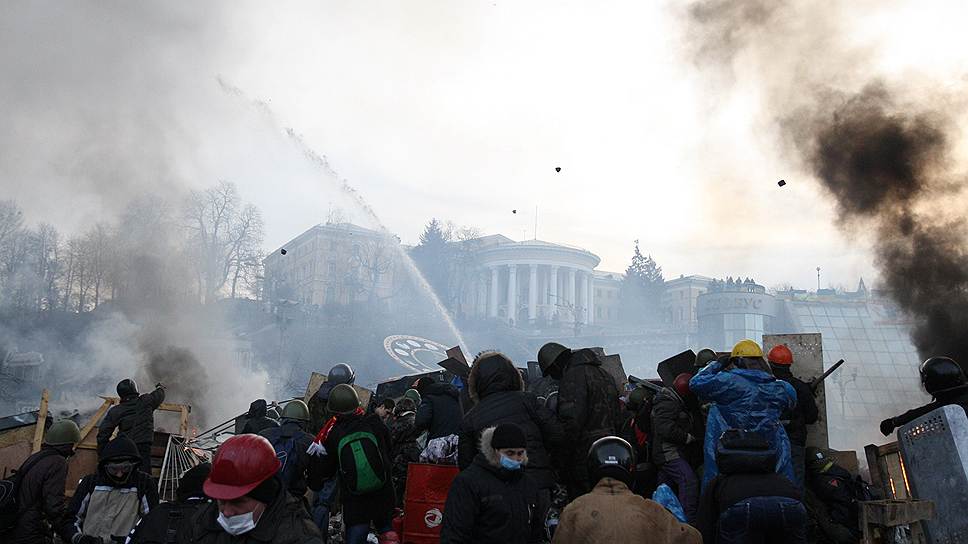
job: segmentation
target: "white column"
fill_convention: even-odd
[[[567,300],[573,310],[571,313],[571,322],[575,321],[577,317],[577,310],[576,287],[576,270],[573,268],[568,268],[567,283],[566,287],[567,291]]]
[[[591,294],[590,292],[591,288],[590,275],[587,273],[583,273],[582,284],[582,291],[583,323],[591,323],[591,317],[592,309],[590,306]]]
[[[492,317],[498,317],[499,283],[499,268],[496,266],[490,267],[491,273],[490,299],[489,316]]]
[[[534,322],[537,317],[537,297],[538,291],[537,270],[538,266],[535,264],[531,264],[530,267],[529,290],[529,302],[528,311],[529,321]]]
[[[477,288],[477,296],[475,306],[475,315],[482,318],[486,316],[487,296],[487,284],[484,275],[480,274],[478,277]]]
[[[516,323],[517,292],[516,287],[516,266],[512,264],[508,267],[509,273],[507,299],[507,316],[509,320],[514,319]]]
[[[558,295],[558,266],[551,266],[549,275],[550,303],[552,307],[549,315],[549,319],[557,312],[557,308],[560,302]]]
[[[594,271],[588,274],[588,293],[587,302],[589,310],[587,321],[588,325],[594,323],[596,309],[595,308],[594,276]]]

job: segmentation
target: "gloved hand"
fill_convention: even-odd
[[[157,388],[163,389],[167,389],[166,388],[161,382],[157,382],[155,386]]]
[[[72,538],[72,544],[104,544],[101,537],[94,536],[77,533]]]
[[[880,431],[884,436],[888,436],[892,434],[895,428],[894,418],[890,418],[883,420],[880,424]]]

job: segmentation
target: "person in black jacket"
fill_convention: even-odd
[[[67,459],[73,455],[81,434],[76,424],[68,419],[53,424],[44,437],[42,449],[27,458],[17,473],[20,482],[19,487],[17,520],[10,532],[3,535],[4,541],[10,544],[34,544],[51,542],[49,526],[66,542],[71,542],[78,531],[66,509],[65,487],[68,470]],[[83,542],[91,542],[93,538],[80,539]]]
[[[819,412],[812,390],[808,384],[792,375],[791,366],[794,361],[792,352],[786,345],[780,344],[771,349],[768,355],[768,361],[775,377],[789,383],[795,390],[797,399],[795,408],[783,411],[781,418],[790,441],[791,447],[791,458],[798,486],[803,490],[805,483],[805,452],[807,436],[807,426],[816,423],[819,418]]]
[[[137,385],[132,379],[125,379],[118,383],[116,390],[121,402],[110,409],[100,423],[97,438],[99,456],[114,432],[118,429],[118,436],[127,436],[136,444],[141,460],[141,471],[151,475],[151,449],[154,438],[154,411],[158,409],[165,399],[165,388],[160,382],[153,391],[139,396]]]
[[[766,439],[752,432],[730,429],[721,435],[717,448],[718,475],[709,482],[701,498],[697,524],[706,544],[741,544],[783,542],[791,544],[806,544],[807,516],[799,488],[785,477],[775,472],[776,454]]]
[[[532,479],[539,491],[538,514],[543,518],[551,504],[551,491],[555,484],[555,478],[548,450],[559,451],[564,439],[563,433],[556,416],[541,403],[534,394],[524,391],[524,381],[510,359],[498,352],[488,351],[479,354],[473,363],[468,379],[468,392],[475,403],[474,407],[464,416],[458,442],[458,464],[463,471],[471,466],[476,455],[481,433],[487,428],[504,423],[513,423],[522,429],[527,439],[528,463],[525,471]]]
[[[83,478],[75,491],[69,510],[82,534],[102,539],[107,544],[118,538],[125,539],[140,518],[148,514],[159,502],[157,488],[149,475],[139,470],[141,460],[136,444],[126,436],[120,436],[109,442],[102,450],[97,472]]]
[[[960,405],[968,414],[968,380],[961,366],[951,358],[938,356],[927,359],[920,365],[919,370],[922,385],[925,391],[932,396],[933,401],[925,405],[908,411],[898,416],[888,418],[881,422],[880,427],[881,432],[886,436],[890,435],[897,427],[904,425],[938,408],[949,405]]]
[[[427,445],[421,456],[421,462],[456,463],[456,444],[463,414],[459,401],[459,392],[453,385],[435,381],[430,378],[422,378],[416,384],[421,400],[415,416],[415,431],[419,433],[427,431]]]
[[[308,406],[302,401],[296,398],[285,405],[281,418],[281,425],[266,428],[259,434],[268,440],[273,446],[282,463],[278,474],[281,481],[288,491],[297,499],[304,500],[308,487],[308,477],[311,461],[308,449],[315,438],[304,430],[310,418]]]
[[[652,426],[654,433],[651,450],[653,459],[658,468],[658,484],[666,483],[675,489],[687,519],[692,522],[695,518],[699,493],[699,482],[692,464],[689,461],[690,455],[686,450],[693,444],[700,445],[696,419],[687,405],[687,399],[692,397],[688,384],[692,374],[684,373],[676,377],[672,388],[664,388],[654,397],[652,413]]]
[[[643,386],[639,386],[629,393],[626,409],[631,415],[621,432],[621,437],[630,443],[633,449],[637,463],[631,488],[634,493],[646,497],[651,497],[657,486],[657,470],[650,450],[653,442],[653,434],[651,416],[654,400],[657,393],[652,389]]]
[[[211,463],[202,463],[184,472],[179,479],[175,501],[161,503],[142,518],[131,532],[126,544],[175,544],[179,533],[185,529],[198,509],[209,502],[202,489],[203,484],[211,471]]]
[[[440,544],[483,544],[487,543],[516,544],[539,541],[542,535],[542,522],[536,510],[537,491],[533,483],[522,468],[528,463],[527,437],[521,428],[511,423],[505,423],[485,430],[481,433],[480,449],[471,466],[459,473],[451,484],[446,500],[440,538]]]
[[[279,426],[279,422],[269,417],[268,416],[268,406],[265,399],[257,399],[250,404],[245,425],[243,426],[241,434],[260,434],[263,430]]]
[[[566,468],[563,478],[571,500],[588,492],[591,487],[588,481],[587,471],[584,460],[590,447],[597,439],[618,434],[622,421],[618,387],[611,375],[602,368],[602,364],[595,352],[590,349],[571,350],[557,343],[547,343],[539,350],[538,360],[543,376],[550,376],[559,381],[557,413],[567,440],[567,445],[562,448],[561,457]]]

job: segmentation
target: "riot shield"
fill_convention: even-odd
[[[968,419],[964,410],[959,405],[948,405],[933,411],[901,427],[897,432],[899,447],[906,475],[912,494],[917,499],[934,501],[936,509],[936,519],[922,523],[929,543],[953,543],[968,542],[968,483]],[[893,485],[903,485],[900,481]]]

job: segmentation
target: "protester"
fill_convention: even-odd
[[[595,352],[590,349],[571,350],[557,343],[547,343],[539,350],[538,360],[543,376],[550,376],[559,382],[557,414],[568,440],[561,453],[565,470],[562,476],[571,499],[588,491],[589,484],[583,460],[592,443],[601,437],[618,434],[621,424],[621,413],[618,388],[613,378],[602,368],[602,364]]]
[[[141,462],[137,445],[127,436],[119,436],[105,445],[100,455],[97,472],[84,477],[79,483],[69,507],[70,514],[74,517],[75,524],[82,534],[100,538],[106,543],[119,539],[124,540],[142,517],[158,505],[159,499],[156,485],[148,474],[140,470]]]
[[[857,477],[852,476],[847,470],[837,464],[819,448],[812,447],[807,449],[806,478],[807,486],[824,504],[831,522],[849,531],[850,537],[856,542],[862,535],[859,523],[861,501],[868,501],[876,498],[868,485]]]
[[[314,464],[313,483],[337,476],[343,508],[343,521],[346,528],[346,544],[365,544],[372,523],[376,530],[380,543],[399,543],[399,535],[392,529],[391,520],[395,499],[390,473],[390,438],[388,429],[376,414],[365,414],[355,389],[346,383],[333,388],[329,395],[328,411],[334,414],[317,435],[309,451],[319,459]]]
[[[355,381],[355,373],[351,366],[343,363],[332,366],[327,375],[327,380],[321,385],[310,399],[308,405],[310,413],[310,421],[307,431],[311,434],[317,433],[333,415],[328,409],[328,401],[331,390],[341,384],[352,385]],[[337,482],[335,477],[322,483],[313,495],[312,510],[312,516],[314,521],[321,530],[324,542],[328,540],[330,515],[335,505],[337,496]]]
[[[141,462],[140,470],[151,475],[151,449],[154,438],[154,411],[158,409],[165,399],[165,387],[159,383],[153,391],[139,396],[137,385],[133,379],[125,379],[118,383],[116,389],[120,403],[110,409],[100,423],[97,438],[99,456],[114,432],[118,429],[118,436],[127,436],[136,444]]]
[[[273,447],[281,463],[278,476],[283,486],[296,498],[304,501],[308,488],[308,479],[311,461],[308,450],[313,440],[313,435],[306,433],[305,429],[310,417],[308,407],[303,401],[296,399],[286,404],[281,415],[281,425],[264,429],[260,435],[267,439]]]
[[[459,392],[453,385],[435,381],[431,378],[420,378],[416,385],[421,398],[415,417],[415,431],[420,432],[427,431],[427,443],[421,455],[421,462],[442,463],[456,463],[458,434],[463,414],[459,402]]]
[[[775,378],[771,373],[760,346],[752,340],[742,340],[735,345],[727,361],[718,360],[707,365],[690,380],[689,387],[701,402],[710,403],[705,434],[703,488],[718,474],[715,454],[719,436],[728,429],[737,429],[753,431],[767,439],[778,454],[778,471],[792,482],[796,481],[790,458],[790,442],[779,420],[782,411],[795,408],[796,394],[791,384]]]
[[[244,434],[231,437],[219,447],[213,459],[211,472],[203,483],[204,494],[216,501],[202,505],[184,529],[179,532],[177,540],[179,544],[270,543],[277,544],[321,544],[322,540],[318,529],[311,520],[301,502],[286,491],[277,476],[280,463],[270,443],[260,435]]]
[[[203,483],[209,475],[213,466],[209,463],[202,463],[186,471],[179,478],[175,501],[161,503],[140,520],[127,539],[127,544],[174,544],[179,534],[187,527],[196,511],[209,502],[202,489]]]
[[[555,414],[543,406],[534,394],[524,391],[524,381],[513,362],[504,355],[495,351],[485,351],[478,355],[473,362],[468,378],[468,392],[475,406],[463,417],[458,444],[458,464],[463,471],[471,466],[477,454],[481,435],[485,429],[505,423],[513,423],[523,431],[527,440],[528,463],[525,471],[531,478],[538,490],[538,514],[543,519],[551,504],[551,491],[555,484],[555,478],[548,450],[560,450],[564,440],[563,432]]]
[[[949,405],[959,405],[968,413],[968,381],[962,368],[957,362],[948,357],[931,357],[923,362],[919,368],[919,372],[923,388],[933,398],[932,402],[881,422],[880,427],[881,432],[886,436],[890,435],[897,427],[904,425],[938,408]]]
[[[408,398],[413,402],[415,406],[419,406],[422,400],[419,392],[416,389],[410,388],[404,392],[404,398]]]
[[[268,416],[268,406],[265,399],[257,399],[251,403],[247,415],[247,419],[242,429],[241,434],[260,434],[263,430],[274,427],[278,427],[279,421]]]
[[[716,352],[708,348],[703,348],[696,353],[694,366],[696,373],[710,363],[716,360],[717,358]]]
[[[536,510],[537,490],[523,469],[528,463],[528,439],[524,431],[514,423],[504,423],[488,428],[481,432],[479,451],[471,465],[459,473],[452,483],[446,499],[440,544],[517,544],[540,541],[543,530],[543,522]]]
[[[388,425],[391,442],[390,458],[392,463],[391,474],[396,497],[396,505],[402,508],[405,494],[408,465],[418,461],[422,449],[417,442],[418,435],[415,431],[414,421],[416,409],[414,401],[408,397],[404,397],[396,404],[393,415]]]
[[[632,448],[626,441],[614,436],[600,438],[591,447],[586,457],[586,470],[593,488],[591,492],[579,497],[566,507],[561,514],[553,542],[557,544],[574,544],[641,541],[656,544],[701,544],[702,540],[697,530],[677,520],[674,515],[655,502],[632,493],[629,487],[632,483],[636,462]]]
[[[76,424],[68,419],[53,424],[47,431],[40,451],[29,456],[16,472],[19,484],[17,499],[17,519],[12,529],[4,535],[4,541],[13,544],[51,543],[49,527],[66,542],[72,542],[74,536],[79,533],[66,509],[65,488],[68,471],[67,461],[74,453],[76,445],[80,440],[80,432]],[[95,542],[95,538],[81,535],[75,543],[88,544]]]
[[[700,505],[697,525],[702,533],[704,544],[737,544],[783,542],[790,544],[806,544],[807,515],[798,486],[775,472],[776,452],[765,438],[749,431],[727,430],[720,438],[716,453],[719,474],[711,480],[703,493]]]
[[[811,425],[817,422],[819,418],[819,410],[816,404],[813,392],[808,384],[793,376],[790,368],[794,361],[792,352],[786,345],[781,344],[772,348],[767,356],[774,376],[790,384],[796,392],[796,408],[785,410],[780,416],[791,445],[791,460],[796,478],[796,482],[802,491],[805,484],[805,450],[807,438],[807,425]]]
[[[686,451],[687,447],[701,439],[701,428],[697,429],[697,422],[685,402],[693,396],[689,389],[691,374],[683,373],[675,378],[673,386],[664,388],[653,399],[652,428],[654,432],[652,447],[652,458],[658,469],[658,484],[665,483],[674,489],[687,518],[690,522],[694,520],[699,498],[699,481],[689,460],[690,456]]]
[[[638,386],[630,392],[626,408],[632,416],[627,422],[621,433],[621,437],[630,443],[633,449],[637,463],[635,473],[635,478],[632,488],[634,493],[650,498],[658,483],[658,471],[650,450],[654,441],[652,425],[652,412],[656,391],[644,386]]]
[[[379,417],[386,423],[388,423],[388,419],[392,417],[394,409],[396,404],[393,399],[386,399],[379,403],[374,410],[374,413]]]

